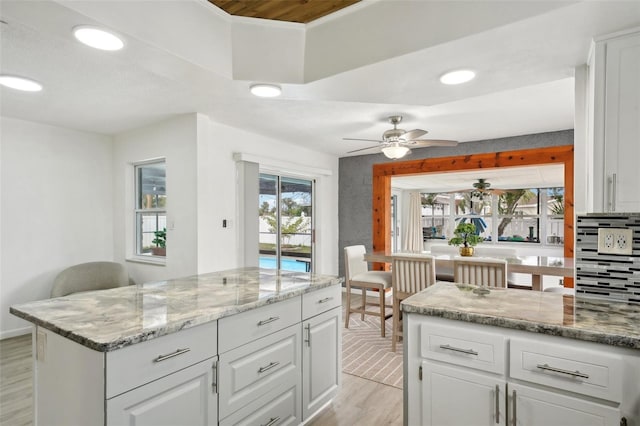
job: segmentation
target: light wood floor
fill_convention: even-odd
[[[0,342],[0,424],[9,426],[33,425],[32,392],[32,370],[31,347],[31,334],[2,340]]]
[[[341,391],[334,401],[313,419],[309,424],[313,426],[325,426],[342,425],[355,426],[402,425],[402,390],[343,373]],[[0,426],[29,426],[33,424],[32,387],[31,335],[0,340]]]

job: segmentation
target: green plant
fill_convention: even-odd
[[[476,234],[476,226],[472,223],[459,223],[454,231],[455,237],[451,238],[448,243],[449,245],[458,246],[462,245],[465,247],[472,247],[483,241],[483,238]]]
[[[155,231],[154,233],[155,239],[151,242],[157,246],[158,247],[162,248],[166,248],[166,227],[161,230]]]

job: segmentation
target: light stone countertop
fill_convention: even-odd
[[[177,279],[149,283],[106,290],[78,293],[63,297],[33,302],[12,306],[9,311],[15,315],[97,351],[107,352],[195,326],[323,288],[341,284],[343,279],[336,276],[255,268],[240,268]]]
[[[401,305],[403,312],[420,314],[450,319],[570,338],[635,349],[640,349],[640,305],[597,299],[576,298],[572,295],[516,289],[491,289],[490,293],[485,295],[474,293],[476,286],[440,282],[404,300]]]

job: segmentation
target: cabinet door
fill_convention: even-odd
[[[640,156],[640,80],[640,34],[633,34],[606,42],[605,121],[605,137],[604,152],[606,176],[605,186],[607,197],[604,208],[608,211],[627,212],[640,211],[640,191],[637,186],[640,181],[640,168],[637,163]]]
[[[559,394],[554,392],[532,388],[524,385],[508,383],[507,387],[510,411],[509,415],[511,424],[515,426],[545,426],[552,425],[575,426],[616,426],[620,424],[620,410],[590,401]]]
[[[329,311],[311,318],[303,322],[303,390],[302,394],[303,400],[303,420],[306,420],[337,394],[341,381],[341,308],[335,308]]]
[[[154,381],[113,398],[107,400],[107,425],[164,426],[172,426],[176,425],[191,426],[217,425],[217,396],[214,386],[214,368],[216,361],[215,357],[207,360]]]
[[[450,367],[430,362],[422,362],[422,379],[421,424],[437,426],[506,425],[505,396],[505,382],[491,375],[471,371],[463,368]]]

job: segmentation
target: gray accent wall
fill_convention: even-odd
[[[344,276],[344,266],[343,247],[358,244],[364,244],[369,252],[372,248],[372,165],[394,161],[387,159],[382,153],[339,158],[339,274]],[[411,154],[402,160],[410,160],[506,151],[568,145],[574,145],[574,131],[568,130],[462,143],[455,147],[436,147],[413,149]]]

